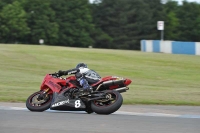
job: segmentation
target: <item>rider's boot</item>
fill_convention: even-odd
[[[93,88],[89,85],[86,79],[83,78],[79,81],[82,87],[82,88],[79,89],[79,91],[84,92],[89,92],[89,93],[93,92]]]

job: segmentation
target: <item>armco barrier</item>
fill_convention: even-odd
[[[185,54],[196,55],[200,55],[200,42],[188,42],[172,41],[168,41],[152,40],[141,40],[141,51],[146,52],[159,52],[163,53],[180,54]]]

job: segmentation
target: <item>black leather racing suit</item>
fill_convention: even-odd
[[[88,84],[92,84],[98,82],[101,78],[98,73],[93,70],[87,69],[89,68],[79,67],[81,68],[76,68],[65,71],[61,71],[61,72],[60,76],[64,75],[68,75],[75,74],[75,76],[77,80],[83,88],[83,89],[87,89],[92,87]]]

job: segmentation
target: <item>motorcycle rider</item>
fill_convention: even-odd
[[[93,88],[88,84],[92,84],[98,82],[101,78],[98,73],[97,73],[93,70],[89,69],[87,66],[87,64],[83,63],[78,63],[74,69],[67,70],[65,71],[59,70],[58,73],[59,76],[74,74],[75,74],[75,76],[77,80],[80,84],[83,87],[78,90],[85,92],[92,92],[93,90]]]

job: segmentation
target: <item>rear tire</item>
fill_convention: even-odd
[[[98,114],[109,114],[113,113],[118,110],[121,106],[123,102],[123,100],[122,96],[119,92],[110,90],[106,90],[108,91],[104,91],[108,94],[112,96],[112,100],[113,98],[114,100],[106,102],[102,102],[94,101],[91,102],[91,107],[94,112]]]
[[[40,95],[41,91],[37,91],[39,92],[36,92],[29,96],[26,102],[26,107],[31,111],[41,112],[46,110],[50,108],[52,99],[52,94],[49,94],[48,97],[42,100],[37,100],[37,96]]]

